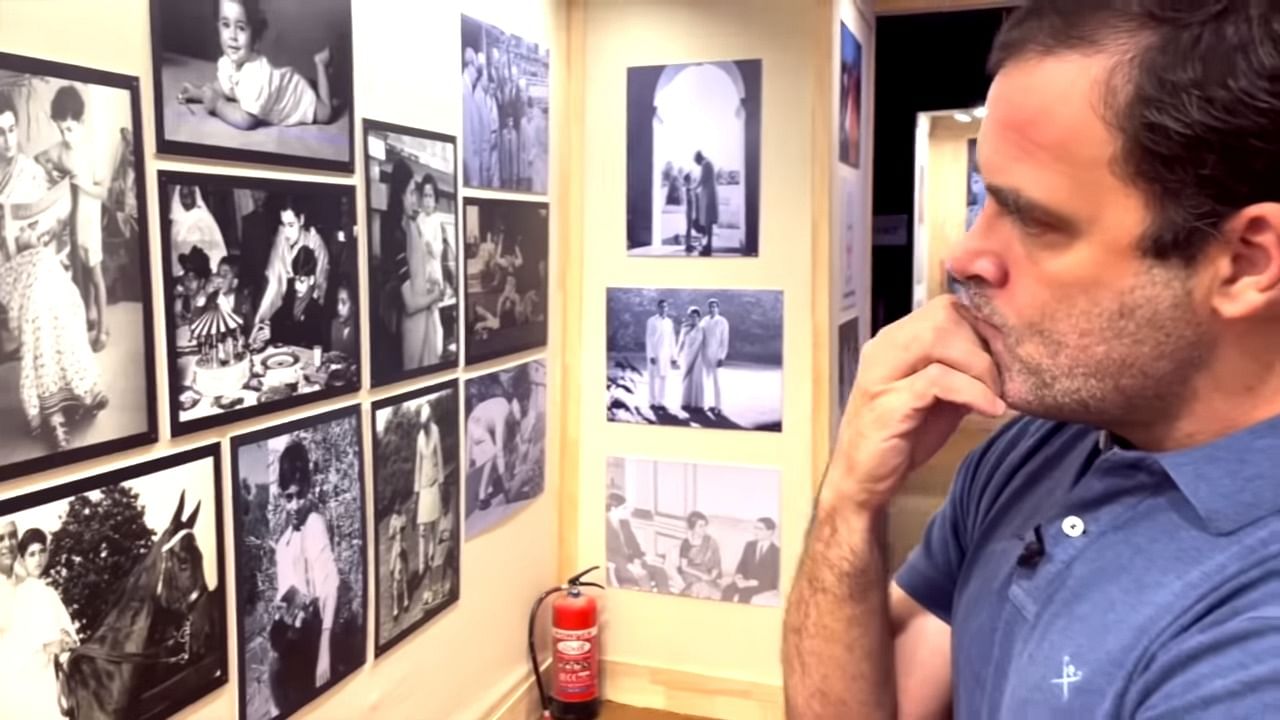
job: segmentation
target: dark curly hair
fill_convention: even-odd
[[[293,440],[283,450],[279,458],[277,480],[277,487],[282,493],[292,486],[300,489],[303,495],[309,494],[312,484],[312,471],[308,452],[305,446],[301,441]]]
[[[1244,0],[1029,0],[1010,15],[995,40],[988,66],[992,73],[1019,59],[1069,52],[1106,52],[1116,55],[1102,114],[1119,135],[1118,171],[1145,193],[1154,216],[1139,245],[1143,254],[1153,259],[1193,264],[1216,237],[1224,221],[1249,204],[1280,200],[1280,10],[1275,3]]]

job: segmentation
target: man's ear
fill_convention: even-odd
[[[1267,314],[1280,315],[1280,203],[1258,203],[1244,208],[1226,222],[1222,227],[1220,252],[1216,266],[1220,269],[1213,291],[1213,303],[1219,315],[1225,318],[1245,318]]]

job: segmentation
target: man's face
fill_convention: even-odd
[[[296,214],[291,210],[287,209],[281,212],[281,225],[284,237],[290,245],[296,244],[300,238],[304,217]]]
[[[969,233],[949,251],[950,270],[963,281],[958,297],[969,296],[978,332],[989,346],[1002,377],[1004,400],[1015,410],[1050,418],[1099,423],[1147,418],[1179,402],[1175,395],[1201,366],[1213,335],[1204,304],[1196,301],[1191,274],[1177,266],[1156,263],[1141,257],[1138,244],[1152,216],[1139,189],[1115,174],[1118,138],[1098,113],[1110,60],[1101,56],[1060,55],[1014,62],[999,73],[991,87],[977,151],[988,200]]]
[[[68,119],[58,120],[55,124],[64,143],[70,147],[75,147],[78,143],[81,132],[81,122],[69,118]]]
[[[16,524],[11,521],[0,524],[0,574],[11,575],[18,553],[18,533]]]
[[[16,116],[12,111],[0,112],[0,160],[7,162],[12,160],[18,152],[18,129]]]
[[[753,529],[755,539],[760,543],[765,543],[771,540],[772,536],[772,530],[768,529],[763,523],[756,522]]]
[[[658,316],[664,318],[668,316],[668,304],[665,302],[660,302],[658,305]]]
[[[719,315],[719,304],[713,302],[708,305],[708,311],[711,316],[714,317]]]
[[[238,280],[234,269],[229,264],[224,262],[219,264],[218,274],[222,281],[223,287],[229,290],[234,290],[238,284]]]
[[[296,530],[301,529],[309,513],[307,490],[299,485],[290,485],[282,491],[282,499],[292,527]]]

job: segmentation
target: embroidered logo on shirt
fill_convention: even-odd
[[[1052,679],[1051,682],[1061,686],[1064,702],[1069,698],[1069,689],[1072,683],[1076,682],[1082,679],[1083,673],[1077,670],[1075,666],[1071,663],[1069,656],[1064,656],[1062,663],[1062,673],[1061,677]]]

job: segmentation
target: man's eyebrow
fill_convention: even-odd
[[[1010,214],[1021,219],[1034,221],[1050,225],[1057,230],[1069,233],[1077,232],[1079,228],[1076,221],[1064,214],[1028,197],[1019,191],[1001,186],[988,184],[985,188],[988,195],[1002,208]]]

